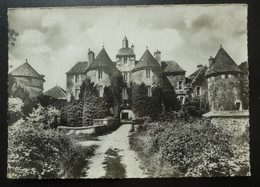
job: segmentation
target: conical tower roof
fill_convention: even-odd
[[[157,61],[152,55],[148,49],[147,48],[137,64],[136,65],[132,71],[135,71],[146,68],[154,68],[162,70],[161,67]]]
[[[44,95],[45,95],[58,99],[66,99],[66,94],[65,90],[64,90],[60,87],[58,86],[56,86],[52,88],[45,92],[44,91]]]
[[[16,76],[32,77],[40,79],[43,79],[44,76],[39,74],[33,67],[32,69],[32,67],[26,60],[26,62],[15,69],[11,72],[11,75]]]
[[[210,76],[215,75],[226,73],[237,72],[241,73],[241,71],[238,66],[234,61],[222,47],[223,46],[221,46],[214,59],[214,63],[213,64],[208,70],[206,74],[206,76]]]
[[[116,74],[120,73],[118,69],[116,67],[115,63],[113,63],[109,56],[104,48],[102,48],[102,49],[96,57],[93,62],[93,63],[90,64],[86,71],[87,72],[91,70],[96,70],[101,69],[108,72],[109,73]]]

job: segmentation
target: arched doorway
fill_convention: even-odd
[[[134,115],[131,109],[122,109],[120,113],[120,119],[121,123],[131,123],[133,119],[134,120],[135,119]]]

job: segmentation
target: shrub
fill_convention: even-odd
[[[144,161],[150,173],[153,173],[153,177],[191,177],[222,176],[247,175],[249,171],[249,157],[248,132],[243,135],[243,139],[234,137],[233,135],[223,132],[223,129],[218,128],[211,125],[209,126],[205,121],[192,119],[194,120],[192,122],[188,122],[176,120],[169,122],[152,122],[143,126],[147,128],[140,129],[142,133],[146,132],[147,138],[142,138],[139,140],[150,140],[147,142],[140,142],[138,149],[145,160],[149,157],[150,162]],[[137,131],[136,134],[141,133]]]
[[[19,119],[23,117],[23,114],[22,109],[24,105],[23,101],[19,98],[9,98],[8,101],[8,113],[9,117],[8,124],[11,125]]]
[[[145,84],[143,82],[141,85],[133,84],[132,87],[132,109],[136,116],[137,115],[139,117],[149,116],[150,117],[153,119],[157,119],[159,113],[160,114],[162,111],[162,89],[159,87],[154,87],[152,90],[152,96],[150,97],[147,96],[147,88]]]
[[[27,117],[27,124],[33,126],[34,126],[38,125],[40,129],[41,128],[44,129],[55,128],[59,125],[60,117],[60,111],[56,109],[53,107],[43,107],[40,105],[38,105],[38,108],[34,109],[32,113]]]
[[[200,101],[194,98],[194,99],[189,101],[189,100],[184,103],[186,104],[181,107],[181,111],[182,111],[188,115],[192,116],[193,117],[202,117],[202,115],[209,111],[209,109],[208,105],[204,106],[201,106]]]
[[[59,111],[52,107],[45,108],[40,106],[25,120],[20,121],[13,126],[9,126],[8,147],[8,178],[69,178],[80,177],[83,173],[83,168],[87,165],[86,157],[89,153],[89,150],[73,145],[70,139],[64,134],[54,129],[57,125],[57,119],[59,115]]]

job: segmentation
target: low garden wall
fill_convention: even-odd
[[[223,130],[224,133],[231,134],[238,137],[238,136],[242,136],[245,132],[249,133],[249,112],[247,111],[221,111],[219,112],[211,112],[204,115],[202,116],[209,118],[210,120],[211,125],[213,125],[218,128]]]
[[[61,130],[69,130],[68,134],[90,134],[94,133],[101,134],[108,132],[108,131],[117,129],[120,125],[120,123],[119,119],[111,118],[113,119],[93,119],[93,125],[89,126],[75,127],[59,126],[58,129]]]
[[[114,130],[120,126],[120,120],[118,119],[112,118],[114,119],[94,119],[93,121],[93,125],[95,126],[99,126],[100,124],[100,127],[95,128],[96,133],[103,133],[110,130]],[[105,125],[106,126],[101,126],[101,125]]]

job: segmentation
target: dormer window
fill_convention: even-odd
[[[151,72],[150,68],[147,68],[146,71],[146,78],[150,78],[151,76]]]
[[[103,75],[103,72],[100,68],[98,71],[98,79],[101,79]]]
[[[178,89],[181,90],[183,89],[183,81],[179,81],[178,84]]]

